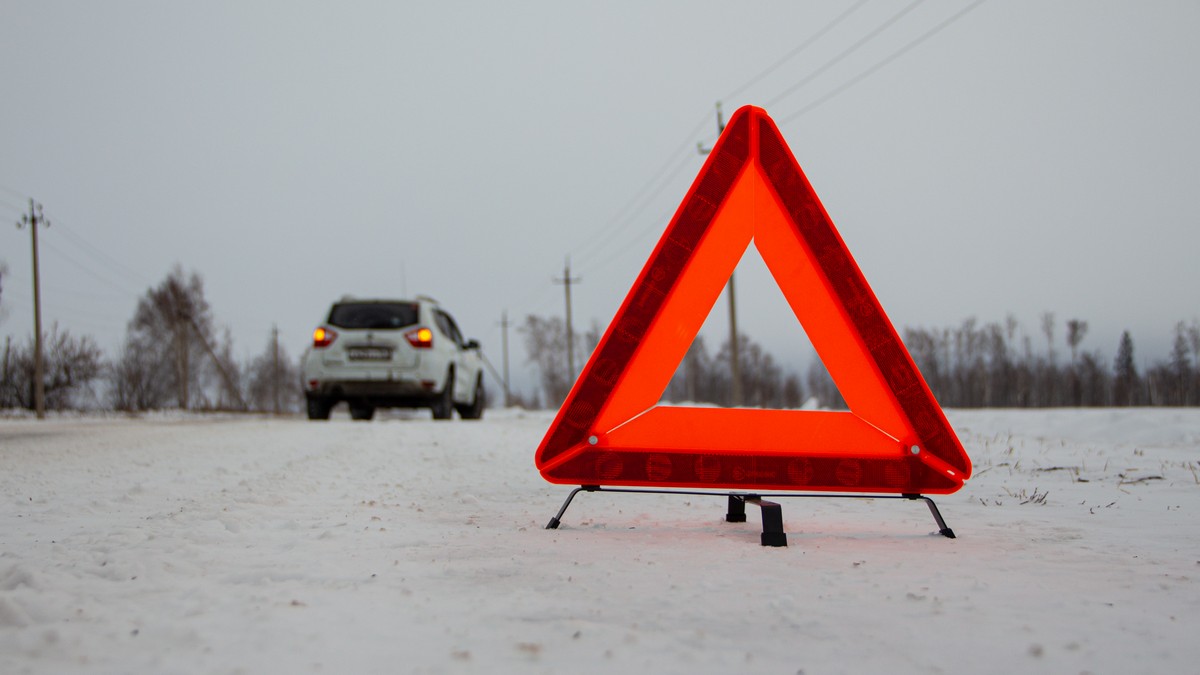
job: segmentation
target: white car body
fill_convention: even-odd
[[[378,407],[430,407],[436,419],[448,419],[455,409],[463,419],[479,419],[484,405],[482,362],[477,341],[464,339],[454,320],[432,298],[420,297],[413,300],[379,299],[344,299],[332,305],[326,320],[315,331],[312,346],[306,353],[301,367],[309,419],[328,419],[330,409],[340,401],[348,402],[353,419],[369,420]]]

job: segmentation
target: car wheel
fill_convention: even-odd
[[[453,399],[454,373],[453,369],[448,370],[447,382],[443,390],[431,404],[431,409],[434,420],[446,420],[451,419],[454,408]]]
[[[471,403],[467,405],[456,406],[460,416],[463,420],[476,420],[481,419],[486,402],[483,384],[482,374],[480,374],[476,381],[474,396]]]
[[[307,415],[309,420],[329,420],[332,407],[331,402],[326,398],[314,396],[309,396],[307,399]]]
[[[368,404],[350,404],[349,407],[350,415],[353,420],[362,421],[370,421],[374,415],[375,407]]]

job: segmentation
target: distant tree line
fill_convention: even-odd
[[[1157,362],[1140,372],[1135,361],[1133,339],[1127,330],[1119,340],[1115,359],[1109,361],[1098,351],[1081,350],[1089,322],[1075,318],[1064,321],[1061,348],[1054,313],[1042,314],[1040,350],[1011,316],[1002,323],[984,323],[971,318],[954,327],[936,329],[908,328],[902,331],[903,341],[940,404],[947,407],[1172,406],[1200,406],[1200,322],[1176,324],[1173,347],[1167,360]],[[837,409],[846,405],[820,359],[813,358],[803,377],[787,369],[748,335],[738,336],[744,407],[797,408],[806,404]],[[528,315],[520,329],[530,361],[538,371],[539,390],[523,401],[552,408],[562,404],[577,374],[566,373],[566,332],[562,319]],[[730,347],[727,339],[713,355],[702,336],[697,336],[664,393],[664,401],[731,405]],[[576,362],[582,364],[601,339],[601,328],[594,323],[578,341]]]
[[[1057,324],[1052,312],[1041,315],[1041,333],[1045,349],[1035,350],[1032,337],[1020,331],[1016,320],[1010,317],[1003,323],[980,324],[972,318],[953,328],[903,330],[903,340],[940,404],[951,407],[1154,406],[1200,406],[1200,323],[1176,323],[1172,349],[1166,361],[1158,361],[1139,373],[1131,334],[1125,330],[1118,343],[1115,357],[1111,362],[1098,351],[1084,351],[1079,348],[1088,330],[1088,322],[1076,318],[1065,321],[1062,335],[1066,353],[1059,353],[1056,341]]]
[[[177,267],[140,298],[119,353],[108,360],[90,336],[75,336],[53,324],[44,337],[44,393],[48,409],[101,408],[129,411],[164,409],[295,412],[302,402],[298,364],[272,334],[262,352],[242,364],[235,360],[230,332],[219,328],[205,296],[201,277]],[[1177,323],[1169,357],[1139,369],[1130,332],[1121,335],[1114,360],[1082,348],[1089,322],[1070,318],[1060,326],[1051,312],[1040,316],[1040,336],[1035,341],[1011,316],[1002,323],[980,323],[972,317],[951,328],[904,328],[902,338],[938,401],[945,407],[1162,406],[1200,406],[1200,322]],[[783,366],[759,344],[743,333],[738,340],[744,406],[769,408],[846,407],[820,359],[813,358],[803,376]],[[539,382],[532,393],[511,392],[510,404],[530,408],[560,406],[579,373],[567,373],[565,325],[562,319],[528,315],[518,329]],[[732,405],[729,341],[723,342],[714,354],[701,336],[696,338],[663,394],[664,401]],[[0,359],[0,408],[34,408],[34,343],[32,335],[20,344],[6,339]],[[602,327],[594,321],[574,342],[577,364],[583,364],[602,338]],[[4,276],[0,269],[0,294]]]
[[[108,361],[90,336],[76,337],[54,325],[43,340],[43,384],[47,409],[58,410],[86,407],[133,411],[164,409],[290,412],[299,410],[301,399],[298,365],[272,335],[263,353],[240,365],[233,356],[232,337],[227,329],[220,331],[204,294],[202,278],[196,273],[187,274],[177,265],[163,280],[140,298],[120,352]],[[6,341],[0,363],[0,408],[34,408],[34,341],[32,335],[22,344]]]

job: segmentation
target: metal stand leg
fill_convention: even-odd
[[[936,505],[930,497],[917,494],[906,494],[902,496],[910,500],[921,499],[925,501],[939,528],[939,534],[952,539],[956,537],[952,529],[947,526]]]
[[[728,505],[726,517],[726,522],[736,523],[741,522],[746,522],[745,502],[742,496],[733,494],[728,495]]]
[[[759,506],[761,510],[763,529],[760,540],[762,546],[787,547],[787,538],[783,528],[781,506],[777,503],[765,500],[757,495],[747,495],[743,501]]]
[[[561,518],[569,506],[576,495],[581,491],[594,491],[599,488],[596,486],[582,486],[572,490],[562,505],[558,512],[548,523],[544,529],[557,529],[561,522]]]

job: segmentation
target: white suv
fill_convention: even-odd
[[[328,420],[332,406],[346,400],[353,420],[370,420],[377,407],[431,407],[434,419],[450,419],[455,409],[462,419],[480,419],[484,408],[482,361],[477,340],[465,341],[453,319],[430,298],[420,297],[414,300],[377,300],[343,299],[332,306],[325,322],[314,330],[312,346],[303,359],[302,370],[309,420]]]

